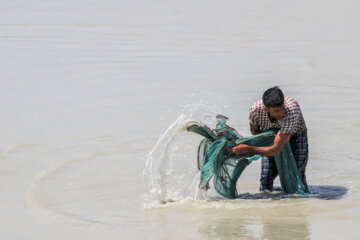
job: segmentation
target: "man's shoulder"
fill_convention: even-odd
[[[285,107],[291,111],[300,111],[300,107],[298,102],[295,99],[288,96],[287,95],[284,99],[285,105]]]
[[[284,97],[284,102],[287,103],[297,103],[297,101],[293,98],[289,96],[285,96],[287,97]]]
[[[256,102],[251,106],[250,111],[260,111],[264,110],[264,104],[262,100],[260,100]]]

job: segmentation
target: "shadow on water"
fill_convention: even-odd
[[[274,191],[270,192],[265,192],[252,194],[248,193],[240,194],[239,195],[237,199],[274,199],[297,198],[314,198],[326,200],[338,200],[342,198],[347,194],[348,190],[348,189],[342,186],[334,186],[326,185],[324,186],[309,186],[309,190],[311,194],[309,196],[293,195],[286,194],[282,191],[280,187],[274,187]]]
[[[334,186],[327,185],[323,186],[309,186],[309,189],[312,195],[311,197],[320,199],[329,200],[337,200],[342,198],[347,194],[348,190],[348,189],[342,186]]]

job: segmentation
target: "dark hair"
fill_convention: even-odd
[[[263,102],[264,104],[267,108],[274,107],[281,107],[284,101],[284,96],[281,90],[278,86],[275,86],[265,91],[262,97]]]

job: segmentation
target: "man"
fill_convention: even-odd
[[[245,152],[260,154],[266,157],[262,158],[261,168],[260,191],[272,191],[273,187],[273,180],[277,177],[278,173],[275,162],[274,156],[279,155],[286,143],[290,142],[291,147],[296,163],[299,172],[306,190],[308,190],[305,173],[308,157],[308,150],[307,129],[301,111],[299,104],[293,98],[285,97],[279,87],[274,87],[265,91],[261,100],[257,101],[251,108],[249,117],[250,123],[250,132],[254,135],[266,130],[274,128],[278,128],[279,130],[274,140],[274,145],[267,147],[254,147],[243,144],[238,145],[230,149],[230,151],[238,155]]]

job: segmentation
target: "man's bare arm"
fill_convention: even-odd
[[[260,133],[260,126],[255,124],[251,124],[250,122],[250,131],[252,135],[255,135]]]
[[[256,147],[250,146],[243,144],[238,145],[230,149],[230,151],[238,155],[245,152],[259,154],[266,156],[275,156],[279,155],[282,150],[284,146],[290,139],[290,135],[286,134],[283,133],[279,131],[275,137],[274,143],[272,146],[266,147]]]

